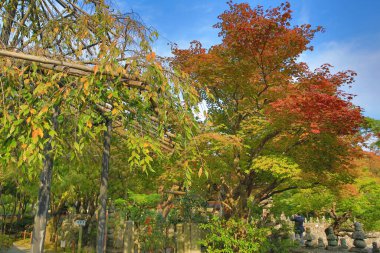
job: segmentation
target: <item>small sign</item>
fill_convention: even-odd
[[[66,241],[65,240],[61,240],[60,246],[61,248],[65,248],[66,246]]]
[[[86,220],[75,220],[75,224],[79,226],[85,226],[86,222]]]

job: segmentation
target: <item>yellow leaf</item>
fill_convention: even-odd
[[[22,149],[26,149],[27,145],[27,143],[26,145],[25,143],[21,145]]]
[[[162,65],[160,63],[156,63],[157,68],[161,71],[163,70]]]
[[[118,110],[115,108],[111,111],[112,115],[113,115],[117,114]]]
[[[113,94],[111,93],[106,97],[109,99],[113,97]]]
[[[55,27],[54,30],[55,33],[58,33],[59,29],[58,27]]]
[[[89,86],[89,82],[86,80],[83,84],[84,90],[87,91]]]
[[[203,167],[200,167],[199,171],[198,172],[198,177],[202,177],[201,176],[203,172]]]
[[[111,67],[108,65],[105,66],[105,71],[107,72],[111,72],[110,69],[111,71]]]
[[[48,111],[48,107],[46,106],[44,106],[40,111],[39,115],[40,114],[42,114],[47,112]]]
[[[30,123],[31,119],[31,117],[28,117],[26,121],[28,123]]]
[[[87,121],[86,125],[88,126],[86,127],[92,128],[92,122],[91,121]]]
[[[32,114],[36,114],[36,110],[33,108],[31,109],[30,110],[31,115]]]

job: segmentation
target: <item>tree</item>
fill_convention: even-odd
[[[214,27],[219,29],[222,42],[207,49],[203,48],[200,42],[192,42],[189,49],[173,48],[174,63],[200,83],[199,90],[207,104],[208,111],[205,126],[207,138],[196,142],[198,148],[212,150],[212,154],[203,158],[208,167],[212,180],[220,185],[224,193],[224,203],[227,218],[233,215],[247,216],[250,199],[254,206],[261,203],[276,194],[295,188],[309,188],[316,184],[338,183],[344,179],[344,175],[349,175],[350,161],[358,148],[356,135],[360,127],[361,119],[360,109],[350,102],[352,96],[341,91],[340,87],[345,84],[351,84],[356,73],[348,71],[331,74],[331,66],[325,65],[314,71],[309,70],[306,63],[297,63],[298,56],[306,50],[313,50],[309,44],[317,32],[322,31],[321,27],[313,28],[309,25],[292,26],[290,3],[284,3],[278,7],[266,10],[261,7],[252,8],[247,4],[237,4],[229,2],[229,9],[219,16],[220,20]]]
[[[20,22],[9,22],[17,27],[9,30],[5,25],[2,33],[13,33],[6,36],[3,42],[8,46],[9,38],[13,38],[11,45],[23,50],[33,51],[36,55],[30,55],[2,50],[0,54],[4,57],[11,57],[14,61],[5,62],[2,88],[5,92],[1,102],[5,105],[1,116],[3,120],[2,131],[4,143],[2,157],[6,163],[13,159],[19,165],[25,163],[38,166],[43,162],[39,200],[34,229],[33,252],[42,252],[50,192],[54,155],[63,153],[62,142],[65,131],[58,133],[58,126],[60,115],[68,115],[72,112],[79,111],[76,141],[73,146],[80,153],[84,146],[83,138],[87,136],[94,138],[93,132],[104,131],[104,146],[101,178],[98,252],[103,252],[105,211],[106,206],[111,133],[115,123],[122,127],[122,132],[127,134],[126,140],[133,151],[129,163],[147,171],[151,168],[152,154],[157,153],[161,148],[172,151],[173,146],[168,136],[175,136],[170,132],[179,129],[178,133],[189,132],[193,124],[191,111],[197,100],[196,91],[188,86],[185,78],[171,71],[165,62],[158,61],[149,46],[150,41],[156,37],[156,32],[147,29],[130,16],[112,12],[103,2],[85,3],[88,8],[94,7],[94,11],[90,15],[72,1],[58,1],[55,5],[44,1],[28,2],[28,5],[19,6],[16,1],[7,1],[2,10],[14,21],[21,17]],[[26,124],[22,116],[31,116],[25,121],[32,126],[32,130]],[[29,30],[24,28],[23,23],[29,26]],[[42,53],[52,58],[41,57]],[[15,97],[22,97],[17,101],[13,101]],[[56,60],[63,57],[66,61]],[[144,126],[144,131],[138,130]],[[20,145],[25,150],[19,150]]]
[[[380,147],[380,120],[375,119],[367,117],[365,120],[363,127],[363,134],[367,136],[369,144],[370,142],[369,147],[370,149],[375,152],[378,152]]]

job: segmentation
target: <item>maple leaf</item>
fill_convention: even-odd
[[[147,61],[151,62],[154,61],[154,60],[156,56],[155,52],[152,52],[148,54],[147,55],[146,57]]]
[[[36,128],[34,129],[33,129],[32,134],[32,138],[35,142],[38,138],[39,137],[41,137],[42,139],[43,135],[43,130],[40,128]]]
[[[98,72],[99,68],[98,64],[97,66],[96,64],[93,68],[94,74],[95,76],[97,72]]]

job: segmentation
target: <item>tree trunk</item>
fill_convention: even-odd
[[[104,252],[105,241],[106,221],[107,194],[108,184],[109,161],[110,159],[110,146],[111,138],[112,124],[112,120],[106,118],[106,125],[107,129],[104,133],[103,155],[102,164],[101,181],[99,197],[99,205],[98,221],[97,238],[97,242],[96,253],[100,253]]]
[[[0,204],[2,208],[3,212],[2,219],[2,227],[0,229],[1,229],[1,233],[3,234],[5,233],[5,229],[6,215],[6,211],[4,202],[2,198],[0,198]]]
[[[44,253],[44,242],[46,234],[47,219],[50,199],[51,182],[52,178],[53,167],[54,157],[52,153],[51,137],[49,134],[45,134],[45,138],[48,139],[44,147],[44,154],[43,169],[40,175],[40,185],[38,199],[37,208],[34,221],[33,237],[32,242],[32,253]],[[57,132],[58,124],[58,108],[55,106],[52,118],[53,125],[53,129]]]
[[[10,235],[12,232],[13,226],[14,228],[14,223],[17,209],[18,201],[18,195],[16,192],[15,199],[12,212],[9,224],[9,226],[8,231]]]
[[[1,229],[3,229],[4,217],[3,215],[1,220],[2,222],[0,228],[0,233],[3,234],[3,230]],[[0,181],[0,201],[2,207],[2,185]]]

